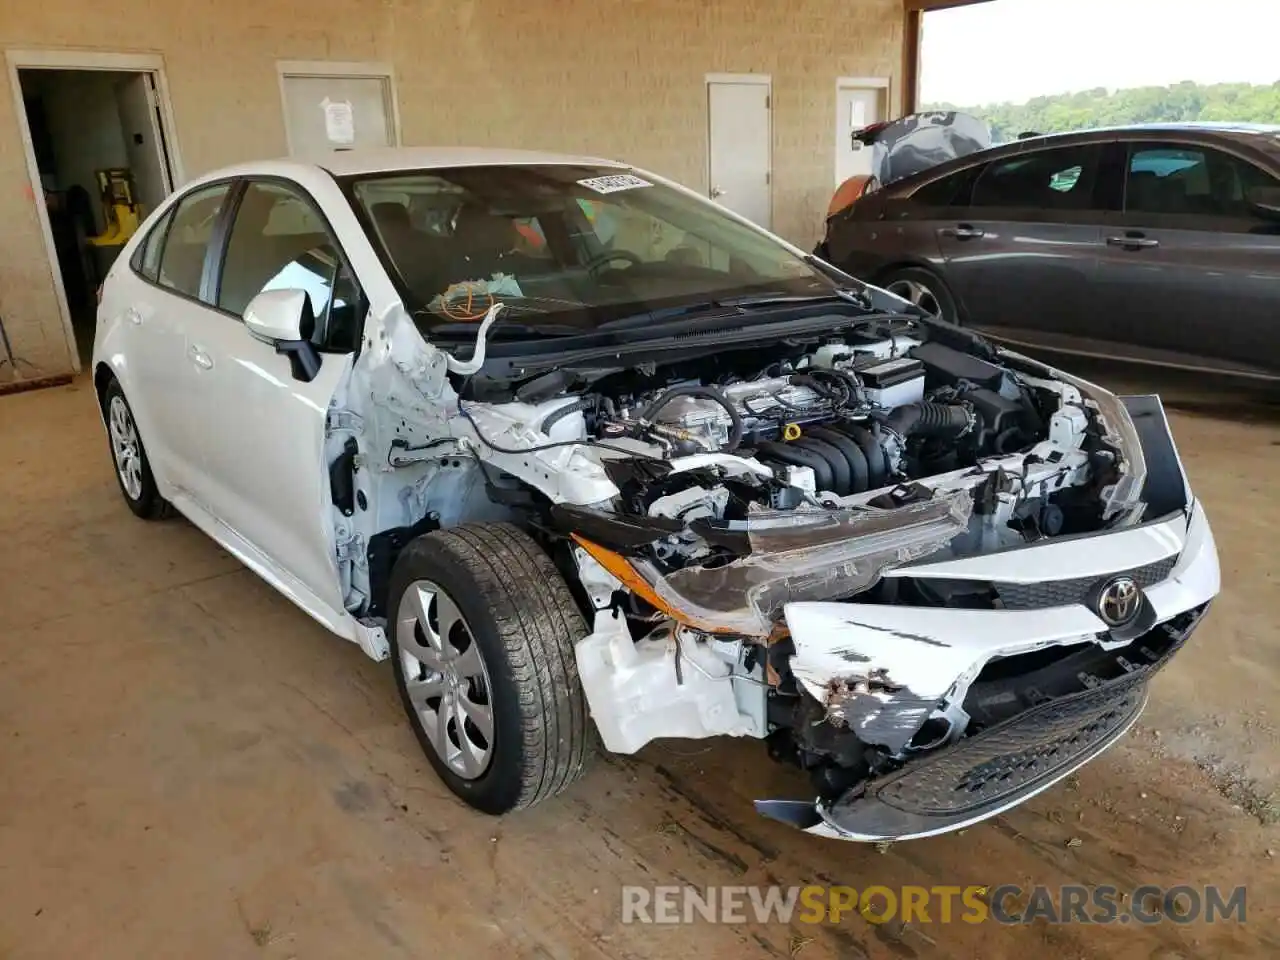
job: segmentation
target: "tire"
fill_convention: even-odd
[[[946,283],[934,273],[923,268],[909,267],[892,271],[881,278],[878,285],[922,308],[938,318],[957,325],[961,325],[956,300]]]
[[[424,753],[444,783],[472,808],[495,815],[530,806],[558,794],[583,775],[595,746],[573,647],[587,632],[585,620],[551,558],[524,532],[508,523],[476,523],[427,534],[410,542],[398,557],[392,573],[389,597],[389,638],[400,698]]]
[[[118,486],[130,510],[138,517],[148,520],[165,520],[174,514],[173,506],[160,495],[130,406],[118,381],[112,377],[107,384],[101,397],[103,415]]]

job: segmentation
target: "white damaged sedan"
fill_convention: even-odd
[[[497,815],[556,795],[580,776],[596,747],[631,754],[655,738],[753,737],[803,772],[793,797],[760,799],[758,811],[818,835],[854,840],[898,840],[955,830],[1018,804],[1087,762],[1122,736],[1143,709],[1148,682],[1192,634],[1220,586],[1213,535],[1184,475],[1159,399],[1113,394],[928,317],[897,298],[858,282],[687,190],[627,165],[580,158],[468,149],[337,153],[323,166],[281,160],[225,169],[189,185],[154,212],[111,270],[102,293],[92,370],[120,488],[131,511],[152,520],[178,510],[320,623],[393,667],[407,716],[439,777],[474,808]]]

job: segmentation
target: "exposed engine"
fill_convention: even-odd
[[[1046,423],[1025,386],[1001,366],[944,345],[898,336],[858,345],[828,344],[795,361],[780,362],[750,378],[727,377],[721,382],[677,382],[663,389],[603,400],[592,425],[597,436],[607,439],[632,438],[653,444],[668,458],[715,453],[745,455],[771,468],[785,486],[807,495],[844,497],[970,465],[984,457],[1009,453],[1027,447],[1043,435]]]

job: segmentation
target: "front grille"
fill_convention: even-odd
[[[933,817],[959,815],[997,803],[1079,762],[1082,757],[1100,750],[1132,721],[1146,700],[1145,670],[1102,688],[1043,704],[1005,723],[940,752],[935,759],[909,766],[903,774],[884,783],[874,794],[881,802],[910,814]]]
[[[1208,608],[1207,603],[1167,621],[1133,642],[1134,652],[1124,674],[1107,680],[1093,679],[1091,688],[1044,702],[986,730],[914,762],[869,791],[882,803],[916,817],[954,817],[999,804],[1002,800],[1026,791],[1098,753],[1136,718],[1145,701],[1147,682],[1181,647],[1200,624]]]
[[[994,583],[994,588],[1003,608],[1014,610],[1031,610],[1073,605],[1083,602],[1091,590],[1118,576],[1130,576],[1141,588],[1146,589],[1167,579],[1178,559],[1176,555],[1134,569],[1117,571],[1108,575],[1029,583]]]

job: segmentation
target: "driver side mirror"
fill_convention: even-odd
[[[1280,219],[1280,187],[1268,186],[1252,187],[1246,191],[1245,198],[1248,204],[1259,214],[1271,219]]]
[[[302,289],[278,289],[261,292],[251,300],[243,315],[245,325],[249,332],[258,338],[273,344],[277,353],[289,356],[293,377],[303,382],[311,382],[319,372],[321,359],[310,339],[314,332],[316,322],[309,294]]]

